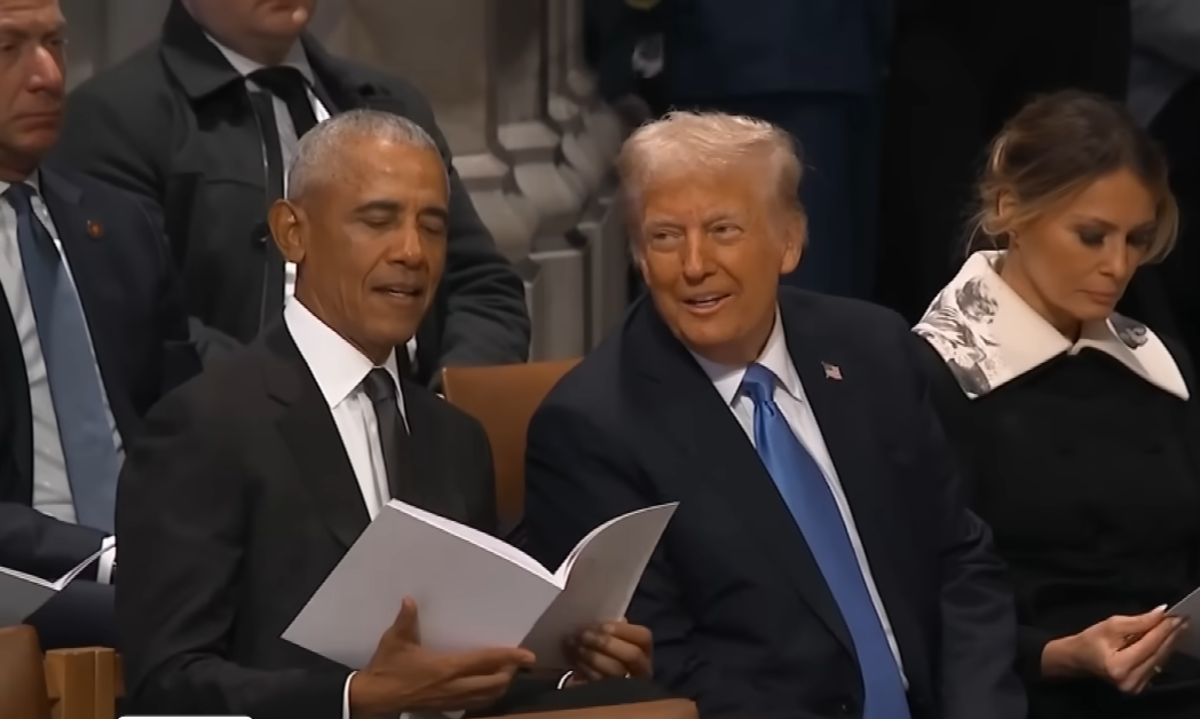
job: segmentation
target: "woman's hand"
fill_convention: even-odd
[[[1049,678],[1088,675],[1100,677],[1126,693],[1139,694],[1157,674],[1174,649],[1175,643],[1187,626],[1181,619],[1167,616],[1165,605],[1143,615],[1111,617],[1073,636],[1050,641],[1043,652],[1042,664],[1043,674]]]
[[[574,672],[570,684],[620,677],[649,678],[652,674],[652,657],[653,649],[652,634],[648,628],[622,620],[583,630],[567,641],[566,654],[571,661]]]

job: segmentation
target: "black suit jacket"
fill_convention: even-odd
[[[526,519],[535,556],[554,567],[591,528],[620,513],[671,500],[681,504],[642,580],[627,615],[655,631],[656,677],[666,688],[697,700],[702,716],[808,719],[862,716],[863,689],[849,633],[809,549],[742,428],[699,365],[667,329],[649,301],[635,305],[622,328],[562,380],[534,415],[528,437]],[[778,296],[788,347],[844,487],[903,660],[914,719],[1023,719],[1025,700],[1012,669],[1016,631],[1012,601],[986,527],[965,509],[949,454],[928,400],[926,384],[912,358],[907,326],[896,314],[864,303],[785,289]],[[842,380],[826,378],[823,362],[840,368]]]
[[[281,272],[282,259],[268,236],[266,209],[269,204],[262,133],[243,80],[178,1],[173,1],[159,41],[84,83],[69,95],[62,139],[53,159],[141,195],[164,226],[186,280],[188,309],[206,358],[251,340],[258,332],[263,318],[274,318],[282,304],[282,285],[268,286],[267,275]],[[327,54],[312,37],[301,38],[317,82],[316,92],[331,113],[366,107],[404,116],[423,126],[437,142],[451,174],[450,220],[447,265],[435,303],[418,333],[417,377],[426,383],[435,380],[440,366],[515,363],[527,359],[530,331],[522,280],[497,249],[451,163],[451,154],[426,99],[407,82]]]
[[[339,719],[349,670],[280,639],[283,632],[370,522],[360,489],[328,405],[283,323],[168,397],[149,414],[141,440],[128,457],[119,487],[117,521],[121,545],[117,611],[131,712],[159,714],[244,714],[260,719]],[[406,475],[406,501],[488,532],[496,531],[494,474],[489,444],[479,423],[419,385],[404,380],[403,394],[412,440]]]
[[[56,226],[90,330],[91,340],[114,420],[126,447],[139,435],[141,418],[165,392],[199,371],[199,361],[189,339],[181,294],[163,239],[137,201],[123,192],[82,175],[68,175],[42,169],[39,176],[40,193]],[[55,580],[97,550],[105,535],[97,530],[61,522],[33,509],[33,427],[28,379],[20,341],[6,298],[0,298],[0,521],[0,565]],[[111,598],[106,588],[80,589],[110,607],[78,610],[84,614],[109,615],[103,627],[82,619],[78,612],[55,614],[54,607],[72,600],[60,595],[33,618],[45,635],[44,643],[54,645],[73,638],[95,644],[97,636],[111,645]],[[95,577],[94,567],[83,578]]]

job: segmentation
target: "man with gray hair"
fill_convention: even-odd
[[[534,415],[528,432],[525,517],[535,558],[554,567],[592,527],[629,511],[671,500],[681,503],[642,579],[627,616],[654,632],[655,676],[667,689],[697,701],[702,717],[920,719],[1024,719],[1026,701],[1013,669],[1017,631],[1013,603],[986,527],[965,508],[949,449],[937,423],[907,324],[898,314],[866,303],[780,286],[780,277],[795,269],[805,254],[806,214],[796,199],[802,169],[787,133],[760,120],[720,114],[674,113],[633,133],[618,160],[636,261],[649,289],[619,330],[557,384]]]
[[[362,110],[337,116],[308,133],[300,142],[287,198],[271,208],[271,231],[282,255],[297,266],[296,291],[283,310],[283,319],[251,344],[163,400],[146,419],[142,442],[132,449],[121,477],[117,509],[122,579],[116,598],[130,712],[149,714],[247,715],[260,719],[340,719],[395,716],[411,711],[479,709],[502,712],[508,702],[549,708],[659,698],[650,684],[649,631],[625,622],[570,638],[576,673],[543,681],[514,674],[533,660],[528,651],[511,647],[445,655],[422,649],[417,634],[417,606],[407,599],[367,667],[355,672],[287,643],[280,636],[380,509],[393,498],[494,534],[497,514],[491,453],[481,424],[398,371],[397,359],[430,306],[444,266],[449,219],[447,171],[434,140],[415,123],[393,114]]]

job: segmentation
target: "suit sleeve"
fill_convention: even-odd
[[[1189,70],[1200,73],[1200,6],[1193,2],[1181,2],[1177,0],[1132,0],[1131,4],[1134,47],[1140,51],[1160,57]]]
[[[526,500],[525,523],[531,555],[553,571],[570,553],[576,543],[597,526],[614,517],[655,504],[653,497],[639,486],[640,470],[622,453],[620,445],[582,410],[547,402],[535,413],[529,429],[526,458]],[[709,717],[736,713],[743,706],[726,704],[729,698],[745,696],[749,692],[729,685],[738,681],[732,673],[722,671],[712,656],[694,646],[694,624],[683,599],[686,589],[673,572],[669,550],[671,528],[650,560],[627,613],[628,621],[649,627],[654,635],[654,668],[656,683],[698,703]]]
[[[990,528],[968,508],[959,475],[957,459],[941,428],[929,382],[917,357],[919,339],[912,335],[902,321],[897,319],[898,342],[905,351],[906,363],[915,391],[914,443],[918,448],[919,469],[932,479],[930,501],[938,503],[935,516],[940,518],[942,579],[941,606],[942,630],[941,685],[943,716],[979,719],[1023,719],[1026,715],[1025,693],[1014,669],[1017,644],[1033,638],[1018,633],[1015,608],[1004,565],[993,551]]]
[[[338,717],[342,713],[343,690],[350,671],[315,672],[297,669],[262,669],[245,667],[226,660],[239,600],[239,576],[243,571],[244,547],[254,509],[244,445],[235,439],[250,430],[240,421],[207,417],[194,383],[168,396],[147,416],[143,434],[128,456],[119,482],[117,510],[121,578],[116,593],[117,622],[122,644],[130,706],[140,713],[168,715],[246,715],[261,719],[292,719],[299,716]]]
[[[0,504],[0,565],[21,572],[53,581],[70,571],[99,549],[106,535],[98,530],[62,521],[46,515],[27,505],[6,502]],[[79,576],[85,579],[95,579],[95,564]]]
[[[407,93],[405,99],[413,120],[427,130],[436,141],[449,170],[450,198],[446,265],[440,288],[445,293],[447,314],[439,356],[441,366],[469,366],[522,363],[528,359],[531,330],[526,304],[524,283],[510,262],[500,253],[492,236],[481,220],[463,183],[452,163],[451,151],[436,122],[428,101],[413,89]]]
[[[52,164],[84,173],[132,194],[144,207],[159,236],[171,250],[166,256],[172,260],[185,255],[186,236],[172,237],[169,229],[177,225],[168,218],[167,190],[174,115],[170,97],[165,94],[145,93],[142,88],[118,85],[119,79],[102,75],[80,86],[68,96],[61,131],[49,160]],[[197,318],[190,318],[189,331],[201,353],[207,357],[226,354],[241,345],[234,338],[206,325]],[[180,307],[185,302],[180,294]]]

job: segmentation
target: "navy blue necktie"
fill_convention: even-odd
[[[839,509],[822,471],[812,456],[799,441],[774,400],[777,377],[765,367],[755,364],[748,368],[740,389],[754,404],[753,434],[758,453],[803,535],[847,624],[857,656],[865,690],[864,719],[911,719],[900,672],[876,611]]]
[[[119,460],[108,415],[104,405],[103,390],[92,349],[87,325],[74,284],[50,234],[34,214],[31,199],[34,191],[29,185],[18,183],[11,186],[4,194],[16,213],[18,243],[24,275],[33,311],[57,422],[78,523],[112,534]]]

